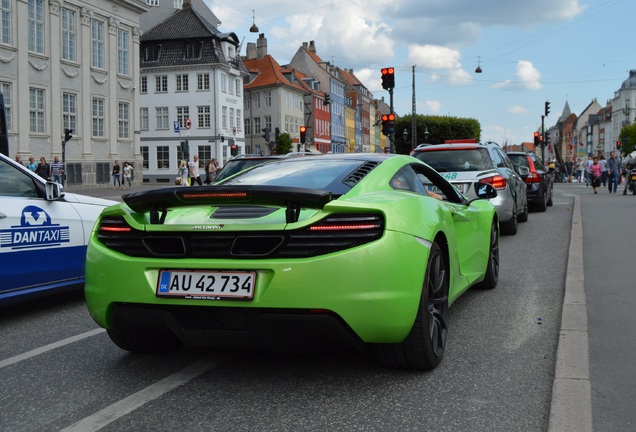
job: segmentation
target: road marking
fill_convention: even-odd
[[[231,355],[228,354],[219,356],[209,356],[123,399],[61,430],[60,432],[84,432],[97,431],[140,407],[216,367]]]
[[[44,346],[24,353],[4,360],[0,360],[0,369],[15,364],[19,362],[36,356],[55,349],[104,332],[106,330],[99,328],[94,330],[61,340],[57,342],[50,344]]]

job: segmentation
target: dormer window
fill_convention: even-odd
[[[149,46],[145,47],[144,52],[144,61],[155,61],[159,59],[160,49],[161,51],[161,45],[156,45],[152,46]]]
[[[200,58],[201,54],[202,44],[201,42],[196,42],[194,43],[190,43],[186,44],[185,49],[185,58],[189,59],[196,58]]]
[[[228,59],[234,59],[235,57],[235,49],[232,45],[228,46]]]

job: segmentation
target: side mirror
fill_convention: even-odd
[[[518,174],[524,178],[528,176],[530,172],[529,168],[524,166],[521,166],[517,167]]]
[[[64,195],[62,186],[58,183],[50,181],[47,181],[45,186],[46,190],[46,201],[53,201],[61,199]]]
[[[497,192],[493,185],[485,183],[475,183],[475,191],[478,199],[489,199],[497,197]]]

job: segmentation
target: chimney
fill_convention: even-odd
[[[268,55],[267,54],[267,40],[264,36],[264,33],[260,33],[262,34],[259,34],[259,38],[257,40],[256,49],[257,53],[257,59],[261,59]]]
[[[252,42],[247,43],[246,52],[246,58],[247,60],[251,60],[256,59],[257,53],[256,44]]]
[[[183,9],[187,9],[191,7],[191,0],[183,0],[182,7]]]
[[[306,51],[308,48],[308,42],[303,42],[302,45],[302,46]]]
[[[316,49],[314,41],[313,40],[309,42],[309,46],[308,50],[309,52],[316,53]]]

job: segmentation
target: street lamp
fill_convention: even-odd
[[[429,128],[425,127],[424,136],[425,142],[429,143],[428,142],[428,139],[430,134],[428,129]]]
[[[407,128],[405,128],[402,133],[403,141],[406,143],[408,135],[408,133]],[[413,150],[413,144],[411,144],[411,150]]]

